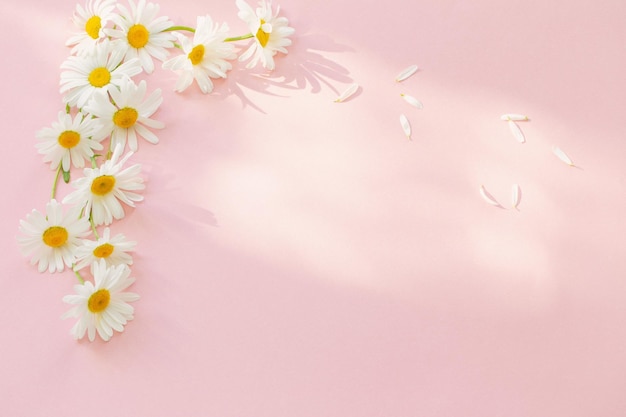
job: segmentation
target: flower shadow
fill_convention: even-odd
[[[353,82],[349,70],[326,56],[330,53],[352,52],[352,48],[339,44],[330,37],[310,34],[295,37],[287,55],[278,54],[275,56],[276,68],[270,72],[262,68],[245,69],[245,63],[236,63],[225,81],[217,85],[213,95],[217,97],[223,98],[233,95],[238,97],[244,107],[249,106],[261,112],[266,113],[253,100],[250,96],[249,91],[275,96],[286,97],[288,91],[302,90],[309,89],[311,93],[318,94],[326,88],[338,95],[338,91],[334,84],[338,83],[343,84]]]
[[[208,209],[191,202],[192,201],[181,186],[175,184],[177,180],[178,174],[170,172],[159,165],[144,162],[142,165],[144,174],[147,177],[145,182],[150,183],[148,193],[150,202],[145,210],[147,212],[158,213],[158,218],[167,219],[172,224],[178,224],[181,230],[187,229],[190,233],[199,226],[205,226],[218,227],[218,221],[214,213]]]
[[[321,93],[323,85],[335,93],[339,93],[332,83],[333,82],[345,84],[353,82],[349,70],[336,62],[326,57],[324,53],[353,52],[352,48],[336,43],[330,36],[304,35],[294,39],[289,55],[280,61],[275,71],[264,77],[278,85],[294,85],[298,89],[305,89],[310,86],[310,93]]]

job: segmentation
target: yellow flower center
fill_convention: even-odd
[[[92,38],[94,39],[98,39],[99,37],[99,32],[101,28],[101,18],[95,15],[90,18],[87,21],[85,25],[85,30],[88,35]]]
[[[50,247],[57,248],[65,244],[68,238],[68,233],[66,229],[62,227],[58,226],[52,226],[45,230],[42,237],[44,243]]]
[[[205,49],[204,45],[200,44],[196,46],[192,49],[192,50],[188,55],[188,57],[191,61],[193,65],[197,65],[202,62],[204,56],[205,50]]]
[[[128,128],[132,127],[135,123],[138,117],[138,112],[134,108],[126,107],[115,112],[113,118],[113,122],[119,127],[124,128]]]
[[[116,181],[114,176],[107,175],[103,175],[96,178],[92,181],[91,192],[96,195],[103,196],[109,193],[114,188]]]
[[[104,243],[93,250],[93,254],[95,257],[102,258],[106,258],[110,256],[113,252],[114,250],[114,246],[108,243]]]
[[[130,45],[135,48],[141,48],[145,46],[148,42],[149,38],[149,34],[148,30],[144,26],[140,24],[132,25],[129,30],[127,35],[127,39]]]
[[[268,42],[270,37],[270,33],[265,32],[262,28],[263,26],[266,22],[262,19],[260,21],[260,26],[256,34],[256,37],[263,48],[264,47],[266,46]]]
[[[88,301],[88,309],[93,313],[99,313],[105,310],[108,306],[110,302],[110,292],[106,289],[100,289],[91,295]]]
[[[68,130],[63,132],[59,135],[58,140],[59,145],[64,148],[69,149],[75,147],[80,141],[80,134],[77,132]]]
[[[98,67],[91,71],[90,75],[89,75],[88,79],[91,85],[98,88],[102,87],[106,85],[110,82],[111,75],[108,69],[104,67]]]

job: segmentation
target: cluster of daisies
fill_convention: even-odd
[[[134,308],[130,303],[139,299],[139,295],[127,291],[135,279],[131,276],[132,254],[137,244],[121,234],[113,234],[109,226],[125,216],[125,207],[132,207],[144,198],[140,193],[144,188],[140,164],[130,164],[130,158],[138,149],[138,137],[154,144],[159,142],[154,131],[165,126],[153,117],[163,101],[160,88],[149,92],[146,81],[135,82],[132,78],[144,72],[150,74],[155,70],[155,60],[162,61],[162,67],[180,73],[174,89],[181,93],[195,81],[203,93],[211,93],[214,78],[226,78],[232,60],[247,61],[247,69],[259,65],[269,70],[275,69],[274,57],[278,52],[286,53],[294,30],[269,0],[262,0],[255,9],[243,0],[236,0],[238,15],[247,25],[250,33],[229,38],[227,23],[216,24],[209,15],[198,16],[195,27],[177,26],[165,16],[159,16],[159,6],[142,0],[128,0],[130,8],[111,0],[88,0],[85,5],[77,5],[73,21],[81,31],[69,38],[66,45],[71,48],[70,56],[61,64],[60,89],[65,104],[56,121],[38,132],[36,148],[55,175],[50,199],[43,213],[35,209],[21,221],[18,241],[23,252],[41,272],[58,273],[70,268],[80,283],[74,287],[75,294],[64,296],[63,301],[73,306],[62,316],[77,318],[70,332],[77,340],[87,335],[92,342],[97,334],[106,341],[133,319]],[[60,202],[55,198],[60,177],[74,188]],[[234,46],[237,41],[249,43],[241,48]],[[181,51],[169,59],[170,52]]]

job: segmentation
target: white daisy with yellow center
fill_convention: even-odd
[[[165,30],[175,26],[166,16],[157,17],[159,6],[152,3],[148,3],[144,0],[139,0],[136,6],[133,0],[129,0],[130,6],[130,11],[120,4],[116,5],[121,13],[113,19],[117,28],[104,30],[106,34],[121,41],[120,48],[123,52],[126,60],[136,58],[140,60],[142,68],[148,73],[152,73],[154,69],[153,57],[161,61],[165,60],[169,54],[168,50],[174,47],[175,35]]]
[[[127,241],[123,234],[118,234],[111,238],[109,227],[105,228],[101,237],[95,241],[89,240],[82,240],[83,244],[76,249],[76,259],[75,270],[79,270],[91,265],[93,271],[93,265],[103,259],[108,266],[123,265],[132,265],[133,261],[132,257],[128,252],[133,251],[138,242],[131,241]]]
[[[125,215],[124,209],[120,201],[131,207],[135,206],[135,202],[142,201],[144,197],[134,192],[145,189],[144,180],[140,177],[141,165],[136,164],[122,170],[122,167],[133,153],[129,152],[122,158],[123,147],[117,144],[110,160],[105,161],[99,168],[84,168],[84,177],[73,181],[72,186],[77,189],[63,198],[63,203],[74,204],[84,208],[86,214],[90,214],[94,223],[98,225],[104,224],[108,225],[112,223],[114,219],[122,219]]]
[[[81,243],[81,239],[87,237],[90,232],[90,225],[86,218],[80,218],[80,208],[72,208],[64,215],[62,205],[53,199],[46,206],[46,213],[44,214],[36,210],[27,215],[26,220],[20,220],[20,231],[23,235],[17,238],[23,254],[31,257],[31,264],[37,263],[39,272],[47,271],[51,273],[63,271],[65,266],[71,267],[75,260],[75,250]]]
[[[105,341],[110,340],[115,331],[123,332],[125,325],[134,318],[134,307],[127,303],[139,300],[139,295],[124,291],[134,283],[135,279],[130,276],[130,269],[125,265],[120,265],[108,267],[105,261],[101,260],[93,265],[94,284],[88,281],[83,284],[75,285],[74,289],[76,294],[63,296],[63,301],[74,306],[61,317],[65,318],[79,318],[70,331],[75,340],[82,339],[86,333],[90,341],[94,341],[96,333]]]
[[[121,81],[119,90],[113,89],[109,90],[110,97],[105,93],[95,94],[85,109],[103,123],[105,131],[111,134],[111,145],[114,149],[120,143],[124,148],[128,140],[130,150],[134,152],[138,150],[137,135],[139,135],[149,142],[154,144],[158,143],[158,137],[147,128],[160,129],[166,126],[161,122],[150,118],[158,109],[163,100],[160,89],[156,89],[146,98],[147,83],[143,80],[137,86],[128,77]]]
[[[175,91],[181,92],[188,88],[195,79],[203,93],[210,93],[213,89],[211,78],[226,78],[226,73],[233,66],[225,60],[237,58],[234,52],[234,45],[224,42],[228,35],[228,26],[225,22],[221,26],[214,23],[209,15],[197,17],[197,26],[192,41],[187,37],[177,33],[177,37],[184,53],[165,62],[162,68],[181,71],[175,87]]]
[[[105,37],[103,29],[114,15],[113,12],[116,0],[88,0],[84,8],[79,4],[77,4],[73,19],[74,24],[79,28],[80,32],[73,35],[66,41],[66,46],[73,46],[71,53],[81,55],[91,52],[96,44],[101,41]]]
[[[77,168],[83,168],[85,159],[89,159],[94,155],[94,151],[103,149],[101,142],[106,136],[101,123],[87,114],[79,113],[74,117],[62,111],[58,115],[58,121],[52,123],[52,127],[42,128],[36,135],[39,141],[36,145],[39,153],[44,155],[44,162],[50,162],[51,169],[57,169],[60,163],[64,171],[70,171],[70,162]]]
[[[259,1],[259,6],[255,11],[245,0],[237,0],[236,3],[239,9],[238,16],[247,24],[250,31],[254,37],[254,41],[244,53],[238,58],[241,61],[251,60],[245,67],[250,68],[256,66],[260,62],[267,69],[271,70],[275,69],[274,56],[277,52],[288,53],[285,47],[291,45],[291,40],[287,37],[292,35],[296,30],[288,26],[288,20],[284,17],[279,16],[280,7],[277,7],[275,12],[272,12],[272,6],[271,1],[263,0]]]
[[[61,69],[66,70],[61,72],[60,91],[64,96],[64,101],[71,106],[83,107],[97,91],[108,92],[118,87],[124,78],[135,76],[141,72],[140,62],[136,59],[127,60],[122,63],[124,52],[116,43],[105,40],[95,46],[92,52],[83,56],[70,56],[61,65]]]

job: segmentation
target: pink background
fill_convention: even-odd
[[[1,104],[5,201],[2,210],[2,290],[0,294],[0,409],[3,416],[409,417],[626,416],[626,143],[624,121],[626,110],[626,2],[619,0],[337,1],[283,0],[280,7],[297,31],[289,55],[278,58],[276,72],[246,71],[240,64],[206,97],[194,86],[182,95],[172,92],[176,75],[159,69],[147,79],[149,90],[162,87],[165,100],[156,117],[167,124],[156,147],[142,141],[132,160],[144,165],[145,201],[111,229],[139,242],[135,257],[136,319],[109,342],[75,342],[68,333],[73,321],[59,318],[69,308],[60,299],[76,284],[72,274],[39,274],[18,251],[18,221],[34,208],[44,210],[54,174],[35,151],[35,132],[51,123],[62,106],[58,91],[59,67],[69,52],[63,43],[72,31],[73,0],[3,0],[0,6]],[[230,23],[233,35],[246,32],[233,1],[160,0],[161,12],[180,24],[194,24],[197,13]],[[519,211],[489,206],[478,194],[481,183],[508,208],[512,184],[520,184],[523,194]],[[531,121],[521,124],[528,143],[518,144],[498,116],[508,112],[529,114]],[[359,94],[341,105],[332,102],[352,81],[362,85]],[[395,75],[413,62],[423,69],[401,85],[394,82]],[[567,167],[550,152],[553,145],[565,150],[581,169]],[[397,118],[404,111],[413,125],[413,142],[404,137]],[[410,94],[424,102],[424,110],[412,109],[398,94]]]

